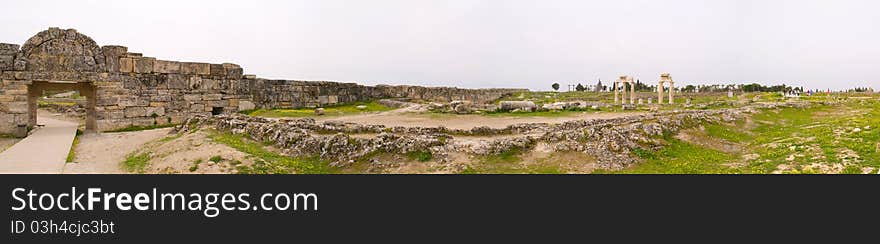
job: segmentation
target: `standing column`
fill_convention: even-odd
[[[614,103],[617,104],[618,102],[618,91],[619,87],[618,83],[620,82],[615,82],[614,85],[613,89],[614,91]]]
[[[27,126],[31,128],[36,127],[37,123],[37,101],[42,92],[42,87],[36,84],[28,85],[28,94],[27,98],[28,112],[28,121]],[[18,125],[13,125],[16,126]]]
[[[85,127],[86,132],[97,132],[96,123],[96,96],[97,92],[95,86],[92,86],[88,83],[80,83],[78,84],[80,87],[79,92],[85,96],[87,100],[86,108],[86,112]]]
[[[663,96],[664,82],[660,81],[658,85],[658,104],[662,104],[663,102]]]
[[[631,82],[630,83],[630,104],[635,104],[635,83]]]
[[[669,95],[669,104],[674,104],[674,82],[670,82]]]

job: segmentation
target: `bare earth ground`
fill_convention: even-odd
[[[150,165],[145,169],[145,173],[231,173],[235,172],[233,162],[249,165],[255,161],[246,154],[225,145],[213,142],[204,132],[197,132],[163,142],[157,141],[169,136],[170,128],[131,132],[87,134],[80,136],[76,151],[75,163],[66,163],[64,173],[80,174],[85,173],[129,173],[122,168],[121,163],[130,155],[143,152],[150,152]],[[419,107],[415,106],[385,112],[335,117],[320,117],[317,121],[340,121],[370,124],[379,124],[391,127],[396,126],[417,126],[430,127],[443,126],[454,129],[468,129],[479,126],[486,126],[500,128],[519,123],[560,123],[573,120],[616,118],[640,113],[585,113],[562,117],[494,117],[479,115],[443,115],[420,113]],[[395,167],[385,168],[384,173],[412,173],[421,172],[450,173],[449,169],[425,163],[400,163]],[[497,139],[495,138],[463,137],[459,140],[474,141]],[[43,115],[68,120],[75,118],[65,118],[60,115],[42,111]],[[218,164],[208,160],[215,156],[221,156],[224,160]],[[543,159],[540,155],[524,159],[528,162]],[[586,169],[580,168],[571,170],[580,173]],[[399,160],[385,159],[390,162]]]
[[[48,111],[44,109],[39,109],[37,110],[38,114],[38,118],[41,117],[45,117],[59,120],[71,122],[80,123],[81,127],[85,126],[84,125],[84,119],[59,113],[54,113],[50,111]],[[39,124],[43,124],[38,120],[37,123]]]
[[[87,173],[124,173],[120,166],[120,162],[124,161],[127,155],[134,151],[139,149],[145,144],[151,141],[167,136],[171,128],[131,132],[85,134],[80,136],[80,141],[76,148],[76,156],[73,163],[67,163],[64,169],[64,173],[80,174]]]
[[[206,174],[235,173],[235,164],[250,165],[253,163],[253,159],[247,154],[225,145],[214,142],[207,135],[205,131],[198,131],[194,133],[188,133],[178,138],[165,142],[153,143],[146,145],[142,151],[147,151],[151,152],[150,164],[144,173],[167,173],[176,174],[187,173]],[[219,162],[211,162],[210,159],[218,156],[223,159]]]
[[[19,141],[20,141],[20,139],[14,138],[0,138],[0,152],[2,152],[13,145]]]
[[[453,115],[420,113],[416,113],[417,109],[412,107],[377,113],[332,117],[318,117],[315,121],[340,121],[364,124],[384,125],[387,127],[394,127],[398,126],[407,127],[436,127],[441,126],[452,129],[469,129],[481,126],[487,126],[493,128],[504,128],[510,125],[525,123],[548,123],[553,124],[576,120],[607,119],[617,118],[627,116],[645,114],[641,112],[616,113],[606,112],[585,112],[570,116],[548,117],[499,116],[499,117],[479,115]]]

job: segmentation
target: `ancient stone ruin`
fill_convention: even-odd
[[[236,134],[242,134],[258,141],[272,144],[290,156],[303,157],[318,155],[332,166],[343,167],[380,152],[392,152],[404,154],[411,152],[429,152],[442,163],[453,160],[447,155],[458,153],[470,155],[491,155],[514,150],[522,152],[532,151],[541,143],[546,150],[558,152],[581,152],[596,158],[599,168],[617,170],[625,168],[639,161],[632,150],[656,150],[665,144],[656,138],[664,134],[673,134],[681,130],[700,126],[705,123],[731,122],[743,118],[760,110],[784,106],[799,106],[803,104],[787,104],[760,104],[730,109],[669,111],[609,119],[575,120],[553,125],[544,123],[526,123],[510,125],[504,128],[476,127],[464,130],[441,127],[392,127],[336,121],[317,122],[311,118],[291,119],[271,119],[233,114],[209,117],[195,116],[176,128],[179,133],[196,130],[204,126]],[[475,136],[483,139],[474,140]]]
[[[366,86],[357,84],[320,81],[271,80],[245,74],[240,66],[232,63],[217,64],[160,60],[129,51],[127,47],[112,45],[99,46],[95,41],[73,29],[50,28],[33,36],[22,45],[0,43],[0,133],[11,134],[37,125],[37,99],[47,90],[67,90],[78,91],[89,100],[86,109],[86,131],[104,131],[136,126],[148,126],[180,123],[192,115],[209,116],[261,108],[284,108],[313,107],[386,98],[397,98],[445,102],[457,100],[485,103],[509,94],[526,91],[522,89],[466,89],[443,87],[394,86]]]
[[[658,104],[662,104],[663,103],[664,91],[665,84],[667,83],[669,84],[668,93],[669,100],[669,104],[674,104],[674,82],[669,73],[663,73],[660,78],[658,86]]]
[[[630,92],[629,90],[630,100],[629,104],[635,104],[635,83],[632,77],[624,75],[619,77],[619,79],[615,81],[614,94],[614,100],[615,104],[618,103],[618,92],[622,89],[623,94],[621,99],[623,104],[627,104],[626,100],[627,90],[627,85],[629,86]]]

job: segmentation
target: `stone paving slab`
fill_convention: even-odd
[[[0,173],[5,174],[58,174],[62,172],[65,162],[78,127],[77,123],[69,122],[55,119],[39,117],[38,121],[45,126],[36,130],[32,134],[1,153],[0,154]]]

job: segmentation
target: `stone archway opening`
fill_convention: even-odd
[[[80,96],[85,97],[86,102],[85,107],[85,132],[93,132],[97,131],[96,124],[96,90],[95,86],[88,82],[49,81],[34,81],[28,86],[28,127],[32,128],[38,125],[38,117],[37,113],[38,105],[38,100],[47,92],[54,91],[52,92],[73,91],[77,92]]]

